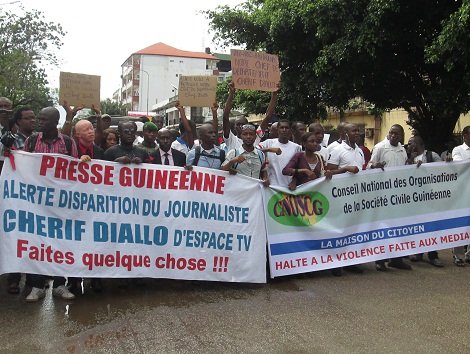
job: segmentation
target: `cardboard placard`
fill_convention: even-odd
[[[244,50],[231,49],[232,82],[234,82],[237,89],[245,89],[272,92],[277,90],[277,85],[280,81],[279,61],[277,55],[263,53]]]
[[[187,76],[179,75],[179,81],[178,98],[182,106],[201,107],[212,107],[216,99],[217,76]]]
[[[100,110],[100,76],[75,73],[60,72],[60,80],[59,103],[62,105],[66,100],[69,106],[83,106],[90,109],[93,103],[96,109]]]

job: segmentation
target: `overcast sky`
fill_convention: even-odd
[[[212,41],[212,35],[208,35],[208,21],[203,14],[199,14],[200,10],[213,9],[218,5],[228,5],[232,7],[243,0],[206,0],[202,1],[190,0],[159,1],[139,0],[115,1],[93,0],[66,1],[62,0],[21,0],[25,10],[37,9],[43,12],[46,20],[60,24],[67,33],[63,39],[64,44],[57,54],[62,63],[60,67],[51,71],[48,78],[52,85],[58,88],[60,71],[89,74],[101,76],[101,99],[112,98],[112,94],[120,87],[121,64],[134,52],[159,42],[184,50],[193,51],[204,51],[204,47],[209,47],[214,51],[229,53],[229,48],[216,48]],[[5,10],[19,10],[19,3],[0,6]],[[1,5],[13,0],[0,0]]]

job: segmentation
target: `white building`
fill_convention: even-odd
[[[138,111],[146,115],[155,107],[159,106],[164,102],[177,95],[180,75],[218,75],[217,67],[216,65],[219,59],[212,55],[202,52],[190,52],[171,47],[163,43],[157,43],[130,55],[122,65],[122,103],[127,105],[130,111]]]

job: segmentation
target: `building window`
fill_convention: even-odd
[[[170,62],[174,62],[174,60],[170,60]]]
[[[180,76],[178,75],[180,74],[176,74],[176,77]]]

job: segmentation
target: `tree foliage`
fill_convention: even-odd
[[[10,12],[0,13],[0,96],[8,97],[12,102],[14,107],[27,105],[36,110],[52,104],[53,98],[49,89],[46,73],[44,67],[48,65],[58,65],[58,59],[53,50],[58,49],[62,46],[61,40],[65,34],[60,26],[45,20],[41,11],[31,10],[19,16]]]
[[[460,114],[470,110],[469,49],[469,0],[262,0],[250,0],[232,9],[224,6],[205,12],[220,44],[243,46],[247,49],[265,51],[278,54],[282,73],[282,90],[279,101],[288,117],[305,120],[320,113],[322,105],[343,109],[351,98],[362,97],[380,110],[403,108],[408,112],[410,125],[420,132],[429,147],[438,150],[451,135]]]
[[[252,90],[237,90],[234,97],[233,102],[233,106],[232,108],[236,109],[241,110],[247,114],[261,114],[265,113],[269,104],[271,96],[269,92],[256,91]],[[228,84],[231,80],[231,77],[225,81],[217,84],[216,98],[217,102],[219,102],[224,106],[228,97],[229,89]]]
[[[100,103],[100,109],[102,114],[125,116],[127,112],[127,110],[125,106],[120,102],[112,100],[108,98],[106,100],[102,100]]]
[[[314,23],[308,19],[311,7],[308,1],[266,1],[252,0],[236,6],[233,10],[227,6],[221,6],[212,11],[205,11],[211,22],[211,27],[217,34],[213,41],[226,46],[242,46],[249,50],[260,50],[279,55],[282,73],[282,88],[278,101],[277,111],[288,119],[308,121],[325,114],[325,108],[321,101],[321,97],[318,83],[313,80],[312,69],[308,64],[307,57],[318,51],[313,42],[309,41],[309,33],[315,30]],[[269,95],[267,95],[266,107],[269,100]]]

